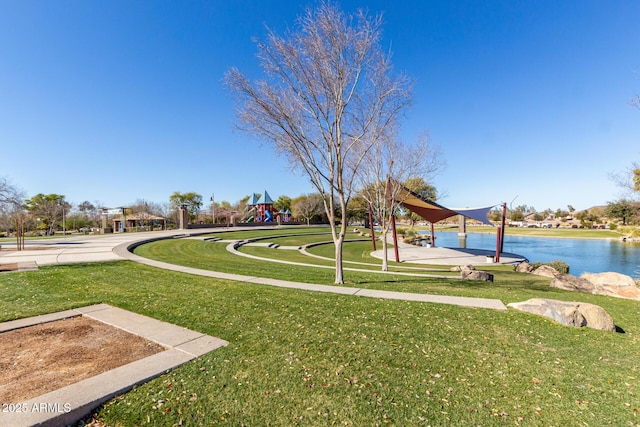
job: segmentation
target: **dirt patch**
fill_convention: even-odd
[[[0,333],[0,403],[17,403],[80,381],[164,350],[162,346],[126,331],[83,316],[70,318]]]
[[[9,272],[16,272],[36,270],[38,269],[38,264],[34,261],[25,261],[21,262],[6,264],[0,264],[0,273]]]
[[[10,263],[6,264],[0,264],[0,272],[15,271],[17,271],[19,267],[18,264],[19,263]]]

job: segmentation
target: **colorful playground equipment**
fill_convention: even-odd
[[[275,212],[273,205],[274,202],[266,190],[265,190],[264,195],[253,193],[247,205],[247,212],[251,212],[251,215],[247,218],[247,222],[271,222],[279,217],[279,221],[288,222],[290,218],[291,214],[290,210],[279,212]]]
[[[271,213],[273,210],[273,201],[267,191],[265,190],[263,197],[259,194],[253,193],[247,205],[247,211],[254,211],[253,215],[249,217],[248,222],[269,222],[273,221],[273,217]]]

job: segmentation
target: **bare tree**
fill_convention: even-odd
[[[0,177],[0,205],[7,205],[22,204],[24,196],[24,194],[19,188],[14,185],[10,183],[8,179],[4,177]]]
[[[137,222],[137,226],[135,226],[136,231],[148,231],[153,229],[150,225],[152,216],[150,204],[146,200],[142,199],[137,199],[134,203],[129,205],[132,212],[133,216],[134,222]]]
[[[621,196],[623,200],[626,198],[637,201],[640,199],[640,162],[632,162],[631,165],[621,172],[610,173],[609,178],[619,187],[624,191]],[[636,97],[630,100],[630,104],[640,110],[640,95],[637,95]]]
[[[9,182],[7,178],[0,177],[0,214],[7,230],[14,228],[16,237],[16,246],[19,251],[24,249],[24,244],[25,224],[28,218],[23,205],[24,192]]]
[[[320,214],[323,210],[322,198],[318,195],[306,195],[296,198],[292,203],[292,213],[294,217],[304,219],[307,223],[309,227],[311,218]]]
[[[277,152],[287,157],[294,170],[302,170],[321,195],[335,246],[335,284],[343,283],[342,250],[347,224],[347,205],[352,193],[355,175],[364,155],[375,145],[381,143],[385,135],[393,126],[410,100],[411,90],[409,80],[403,76],[393,77],[390,56],[381,49],[381,16],[371,17],[362,10],[348,16],[334,4],[322,1],[316,9],[309,9],[297,21],[298,29],[282,37],[267,28],[267,42],[257,42],[258,54],[266,79],[252,84],[238,69],[232,68],[226,75],[226,84],[236,96],[238,127],[274,146]]]
[[[363,167],[359,169],[358,178],[362,188],[362,194],[369,204],[373,218],[380,226],[383,254],[382,271],[388,271],[388,244],[387,237],[392,225],[392,216],[396,214],[399,206],[403,202],[402,195],[402,183],[414,177],[431,178],[439,172],[444,166],[444,162],[441,157],[439,147],[430,145],[428,135],[425,133],[420,136],[416,144],[406,144],[395,138],[390,140],[385,144],[376,145],[364,158]]]
[[[609,177],[622,191],[621,198],[638,201],[640,198],[640,162],[632,162],[631,165],[620,172],[610,173]]]
[[[12,226],[12,222],[10,214],[9,206],[4,204],[0,204],[0,228],[5,230],[7,236],[9,236],[11,232]]]

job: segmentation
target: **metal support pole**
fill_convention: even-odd
[[[462,215],[459,215],[459,226],[458,237],[459,247],[462,248],[466,248],[466,242],[467,238],[466,229],[466,217]]]
[[[503,210],[501,224],[501,233],[500,248],[500,252],[504,252],[504,243],[505,227],[505,223],[507,208],[506,202],[504,203],[503,204]]]
[[[431,233],[431,247],[434,248],[436,247],[435,240],[434,224],[431,221],[430,225]]]
[[[399,258],[399,254],[397,238],[396,229],[395,219],[395,215],[391,215],[391,223],[393,238],[395,261],[399,263],[400,262]]]
[[[496,241],[496,250],[495,261],[496,263],[500,261],[500,252],[501,232],[501,228],[498,228],[497,230]]]
[[[376,251],[376,244],[374,228],[373,219],[371,209],[371,205],[369,202],[368,207],[369,224],[370,228],[372,241],[373,251]]]

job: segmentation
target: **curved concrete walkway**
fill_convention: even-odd
[[[499,300],[492,299],[446,296],[376,290],[330,285],[312,284],[210,271],[161,262],[137,256],[131,252],[134,247],[144,243],[162,239],[186,237],[228,231],[214,229],[178,230],[91,236],[81,236],[39,241],[28,241],[28,250],[17,252],[0,252],[0,263],[35,262],[40,265],[64,264],[128,259],[140,263],[169,270],[215,278],[311,291],[380,298],[448,304],[471,307],[507,310],[506,306]],[[235,228],[230,231],[257,229],[256,228]]]
[[[268,243],[247,243],[244,241],[229,241],[226,250],[236,255],[262,261],[316,268],[335,269],[335,265],[326,265],[314,264],[268,258],[261,257],[242,252],[237,249],[243,246],[248,246],[275,247]],[[350,271],[370,273],[400,275],[416,277],[445,278],[443,279],[459,278],[452,275],[434,274],[412,273],[397,271],[386,271],[357,268],[345,266],[355,264],[372,266],[370,263],[359,262],[343,261],[343,271]],[[294,248],[303,254],[310,257],[334,262],[334,259],[313,255],[306,251],[306,246]],[[395,268],[405,268],[396,266]]]
[[[445,265],[452,265],[456,266],[469,265],[477,266],[482,265],[487,265],[487,256],[492,256],[495,258],[495,250],[464,248],[430,247],[417,246],[398,240],[398,247],[401,261],[405,263]],[[502,252],[500,255],[500,261],[495,264],[508,265],[513,265],[526,261],[526,258],[516,254]],[[387,255],[389,260],[395,260],[395,256],[391,238],[389,236],[389,249],[387,249]],[[380,259],[383,257],[383,249],[371,252],[371,256]]]

